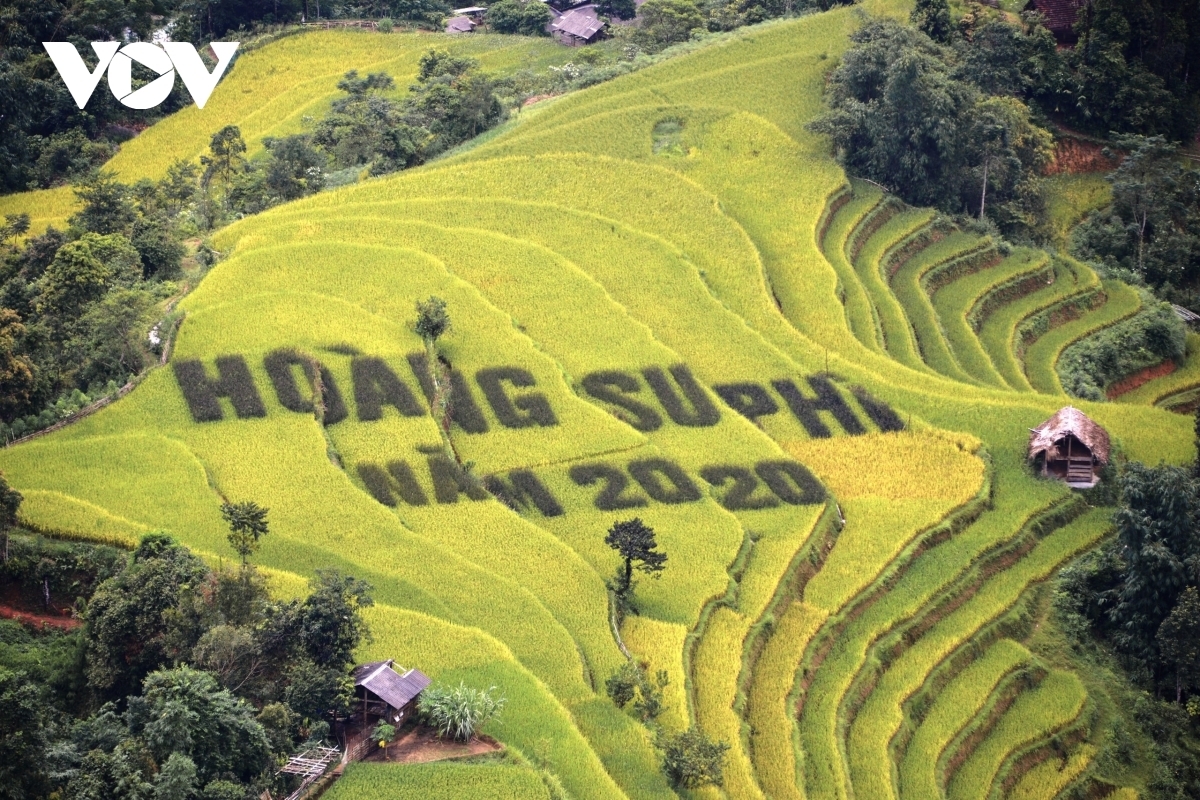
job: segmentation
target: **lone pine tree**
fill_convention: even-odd
[[[627,598],[632,588],[634,569],[656,577],[663,571],[668,556],[657,549],[657,542],[653,529],[646,525],[638,517],[630,520],[616,522],[607,532],[605,543],[618,552],[625,563],[618,570],[614,590],[621,599]]]

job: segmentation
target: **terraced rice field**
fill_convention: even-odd
[[[671,798],[649,729],[607,701],[603,681],[623,664],[622,646],[670,676],[662,725],[670,732],[693,724],[730,745],[723,792],[731,798],[1048,797],[1091,780],[1088,731],[1058,772],[1029,755],[1080,720],[1089,700],[1076,676],[1045,667],[1021,643],[1032,596],[1058,567],[1108,534],[1110,509],[1090,509],[1063,485],[1039,479],[1024,465],[1028,432],[1067,401],[1047,377],[1065,345],[1130,313],[1125,288],[1104,284],[1105,302],[1068,317],[1053,310],[1101,288],[1086,266],[968,234],[848,179],[805,125],[821,112],[824,75],[858,23],[852,8],[744,29],[728,40],[535,107],[485,142],[426,167],[321,194],[232,224],[214,238],[224,258],[179,306],[186,313],[170,365],[154,370],[125,398],[60,432],[0,451],[0,469],[25,495],[24,520],[49,532],[128,543],[147,530],[167,529],[208,558],[228,557],[220,501],[252,499],[271,509],[271,532],[257,558],[281,587],[296,587],[317,568],[335,566],[371,581],[377,601],[363,658],[397,658],[445,681],[502,686],[509,705],[487,733],[540,764],[575,798]],[[400,86],[436,37],[325,33],[282,40],[240,60],[203,116],[183,113],[142,134],[112,164],[124,178],[157,177],[174,156],[193,157],[216,128],[237,121],[249,139],[294,130],[327,99],[345,68],[392,70]],[[354,766],[328,796],[550,796],[538,772],[506,764],[412,769],[399,776],[374,765]],[[1118,439],[1127,458],[1181,462],[1193,457],[1190,420],[1154,406],[1195,378],[1194,361],[1114,403],[1078,403]],[[602,538],[612,522],[637,515],[652,526],[669,558],[662,578],[638,583],[635,615],[613,631],[606,583],[619,563]],[[437,343],[455,386],[451,459],[426,401],[425,346],[412,330],[414,302],[434,294],[447,299],[454,327]],[[453,44],[491,63],[556,57],[530,41],[476,36]],[[679,123],[684,157],[653,153],[653,129],[665,119]],[[69,209],[41,194],[4,199],[4,208],[43,207],[49,220]],[[303,62],[304,42],[314,42],[311,66],[282,76],[271,64]],[[908,15],[900,0],[867,0],[868,12]]]

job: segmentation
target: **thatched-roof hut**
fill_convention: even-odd
[[[1098,479],[1098,471],[1110,461],[1110,442],[1108,434],[1101,426],[1074,407],[1069,406],[1059,410],[1054,416],[1031,431],[1028,458],[1036,464],[1040,461],[1043,475],[1053,475],[1065,481],[1074,488],[1087,488],[1095,485]]]

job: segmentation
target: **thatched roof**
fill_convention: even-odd
[[[1058,444],[1069,434],[1087,446],[1099,463],[1108,464],[1110,452],[1110,441],[1107,432],[1098,424],[1074,407],[1069,406],[1061,409],[1048,420],[1032,430],[1029,446],[1029,458],[1033,458],[1040,453],[1045,453],[1050,458],[1062,458],[1065,454],[1059,452]]]

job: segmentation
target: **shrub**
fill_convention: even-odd
[[[486,723],[499,715],[506,701],[504,696],[496,694],[498,688],[494,686],[484,689],[474,689],[461,683],[455,689],[433,686],[423,692],[418,702],[420,712],[427,723],[438,729],[440,735],[465,740],[469,739]]]
[[[710,740],[704,733],[694,727],[667,739],[664,749],[663,771],[674,785],[685,788],[694,788],[708,784],[723,785],[723,771],[726,754],[730,747],[727,742]]]
[[[1074,396],[1097,400],[1104,399],[1104,387],[1139,370],[1168,359],[1181,364],[1185,357],[1187,330],[1168,304],[1157,304],[1126,321],[1112,326],[1067,348],[1057,368],[1064,389]]]

